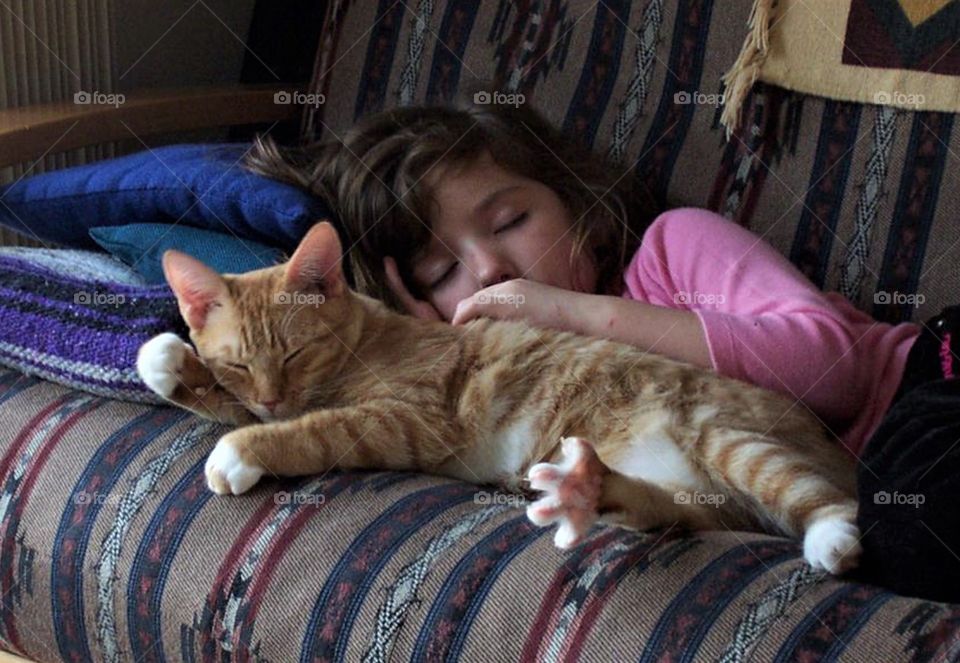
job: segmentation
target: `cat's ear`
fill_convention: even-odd
[[[229,295],[226,284],[221,276],[201,262],[186,254],[175,250],[169,250],[164,253],[162,260],[162,267],[168,283],[176,296],[181,314],[190,328],[198,331],[204,328],[210,311],[224,303]]]
[[[285,287],[291,291],[299,291],[318,286],[327,297],[335,297],[343,294],[346,289],[346,285],[342,267],[342,248],[337,233],[332,224],[325,221],[313,226],[302,240],[286,266]]]

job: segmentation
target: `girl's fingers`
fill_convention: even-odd
[[[451,320],[451,324],[456,325],[463,324],[479,317],[486,316],[486,317],[499,318],[496,308],[488,305],[477,304],[475,297],[468,297],[460,302],[457,307]]]
[[[451,324],[456,325],[469,321],[473,317],[473,308],[463,303],[457,305],[457,307],[451,320]]]
[[[415,298],[406,287],[401,278],[395,261],[391,256],[385,256],[384,261],[384,269],[387,280],[388,287],[398,298],[408,313],[416,317],[427,319],[438,320],[442,319],[436,309],[429,303]]]

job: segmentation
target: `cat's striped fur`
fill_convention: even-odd
[[[199,355],[175,335],[161,335],[144,346],[137,363],[144,380],[166,399],[206,417],[242,425],[219,440],[206,465],[209,487],[219,493],[243,493],[265,475],[307,475],[339,468],[418,470],[521,490],[525,478],[547,495],[527,510],[538,524],[561,521],[556,540],[562,548],[576,543],[597,518],[644,530],[677,522],[696,529],[757,529],[804,537],[805,556],[813,565],[838,573],[855,565],[859,554],[853,462],[804,407],[771,392],[622,344],[510,322],[478,319],[459,327],[394,313],[379,302],[349,290],[340,269],[340,244],[330,224],[317,224],[287,264],[238,275],[219,276],[184,254],[167,253],[164,264]]]

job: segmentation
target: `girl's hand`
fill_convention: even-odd
[[[584,294],[520,278],[507,281],[487,287],[460,301],[451,322],[455,324],[461,324],[478,317],[487,317],[504,320],[525,320],[535,326],[571,331],[576,331],[571,323],[571,313],[576,317],[578,308],[583,302]]]
[[[425,319],[442,321],[442,317],[434,306],[428,302],[417,299],[407,289],[400,276],[395,260],[388,255],[384,260],[384,268],[389,288],[398,298],[408,313],[415,317]]]

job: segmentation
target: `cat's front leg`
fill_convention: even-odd
[[[317,473],[330,469],[332,465],[324,460],[321,448],[325,442],[320,436],[313,435],[306,423],[307,415],[295,420],[257,424],[242,427],[221,436],[208,458],[204,469],[209,490],[221,495],[244,493],[254,486],[265,474],[273,477],[286,476],[299,476]]]
[[[265,474],[272,476],[300,476],[321,473],[335,468],[354,469],[434,470],[453,455],[462,436],[450,429],[450,420],[441,413],[392,399],[375,399],[361,405],[313,411],[295,419],[247,426],[228,433],[220,439],[207,461],[206,472],[208,487],[218,494],[241,494],[250,488]]]
[[[257,421],[256,417],[242,406],[236,398],[216,382],[216,378],[188,344],[174,333],[164,333],[150,339],[139,349],[136,367],[141,378],[150,389],[166,400],[205,418],[228,424],[241,425]]]
[[[244,493],[255,485],[266,471],[263,461],[256,457],[256,446],[250,443],[260,435],[256,429],[264,428],[266,425],[252,425],[232,431],[221,437],[207,459],[205,466],[205,473],[207,485],[210,490],[220,495],[232,494],[237,495]]]

